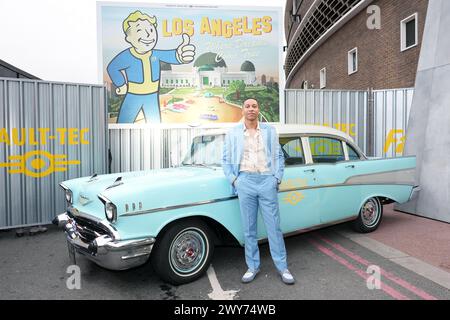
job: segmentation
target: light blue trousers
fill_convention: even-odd
[[[127,93],[121,106],[119,112],[117,123],[134,123],[135,120],[140,110],[143,109],[144,114],[146,123],[161,123],[160,110],[159,102],[158,93],[154,93],[145,95],[140,95],[129,93]]]
[[[257,239],[257,226],[258,208],[260,207],[263,219],[266,227],[271,255],[274,263],[278,271],[284,271],[287,267],[287,256],[282,232],[280,226],[280,217],[278,201],[277,180],[273,175],[264,175],[241,172],[238,177],[235,183],[238,195],[240,206],[242,222],[245,239],[245,256],[248,269],[253,270],[259,269],[260,265],[260,257]]]

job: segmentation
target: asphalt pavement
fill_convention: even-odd
[[[269,249],[267,244],[260,245],[261,257],[261,271],[251,284],[242,284],[239,279],[246,270],[243,247],[220,247],[216,249],[211,268],[208,273],[193,283],[179,286],[173,286],[162,281],[155,275],[150,263],[137,268],[125,271],[113,271],[105,270],[78,254],[77,261],[81,275],[78,288],[74,288],[73,271],[70,267],[70,263],[64,234],[54,226],[50,226],[47,232],[33,236],[16,237],[14,231],[0,232],[0,299],[125,299],[182,300],[186,299],[203,300],[215,299],[254,300],[338,299],[361,300],[421,300],[450,299],[450,291],[444,282],[430,280],[425,273],[421,274],[399,264],[392,259],[364,244],[365,236],[358,235],[359,240],[355,241],[348,236],[354,234],[346,224],[291,237],[286,239],[289,268],[297,280],[296,284],[289,286],[282,283],[270,257]],[[450,274],[442,270],[441,279],[450,280]]]

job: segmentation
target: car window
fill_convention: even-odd
[[[353,161],[360,160],[360,157],[354,148],[348,144],[347,145],[348,154],[349,158],[349,161]]]
[[[285,166],[296,165],[301,165],[305,164],[305,159],[302,145],[300,137],[284,137],[280,139],[280,145],[282,146],[282,150],[284,154],[285,160]]]
[[[334,163],[345,160],[344,152],[342,146],[342,142],[338,139],[331,138],[327,137],[310,137],[309,140],[313,162],[316,163]]]

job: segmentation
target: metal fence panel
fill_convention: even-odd
[[[383,90],[372,91],[373,97],[373,115],[369,120],[369,92],[363,91],[317,90],[286,90],[286,123],[311,124],[330,126],[347,133],[354,139],[356,143],[366,154],[373,150],[373,156],[380,157],[396,157],[402,155],[406,136],[407,125],[413,97],[414,88],[407,88],[403,89]],[[369,135],[373,135],[372,140],[374,144],[373,148],[368,147]],[[369,123],[372,123],[373,133],[368,131]]]
[[[375,156],[380,157],[394,157],[402,155],[406,138],[406,131],[413,97],[414,89],[410,88],[405,89],[387,90],[381,90],[373,91],[374,97],[374,126]]]
[[[0,229],[50,223],[55,215],[65,210],[65,200],[59,185],[60,181],[96,173],[107,173],[107,158],[106,151],[108,144],[106,125],[106,104],[104,87],[99,86],[18,79],[0,78],[0,225]]]
[[[354,139],[356,144],[366,153],[367,147],[367,105],[368,91],[349,91],[327,90],[285,90],[286,119],[286,123],[291,124],[307,124],[322,125],[332,127],[342,131],[348,134]]]
[[[382,151],[394,129],[406,131],[407,121],[412,100],[413,89],[393,90],[373,91],[374,97],[374,119],[368,119],[369,97],[368,91],[312,90],[286,90],[286,124],[315,124],[333,127],[350,135],[358,146],[366,153],[369,148],[368,143],[368,125],[371,120],[374,124],[375,156],[384,157],[394,157],[402,154],[390,151],[383,153]],[[193,137],[204,132],[216,128],[175,128],[135,127],[131,126],[126,128],[110,128],[109,133],[113,158],[112,165],[112,172],[131,171],[163,168],[180,164],[190,145]],[[400,143],[402,138],[397,136],[397,139]]]
[[[220,128],[169,128],[141,127],[133,128],[109,128],[109,137],[111,145],[112,161],[111,171],[115,173],[120,172],[167,168],[171,166],[175,166],[180,165],[188,151],[194,137],[201,134],[218,130]]]

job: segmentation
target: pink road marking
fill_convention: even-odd
[[[405,280],[396,276],[393,274],[385,270],[380,267],[381,274],[392,281],[420,297],[426,300],[438,300],[437,298],[429,294],[421,289],[416,287]],[[358,255],[336,243],[330,240],[318,235],[315,237],[320,239],[334,248],[339,251],[361,264],[367,266],[374,265]]]
[[[343,258],[336,255],[332,251],[321,245],[316,241],[312,239],[307,240],[314,245],[318,249],[323,253],[330,257],[350,270],[354,272],[361,277],[366,280],[371,276],[364,271],[357,268]],[[392,297],[397,300],[411,300],[404,295],[393,288],[385,284],[380,281],[381,287],[382,290]]]

